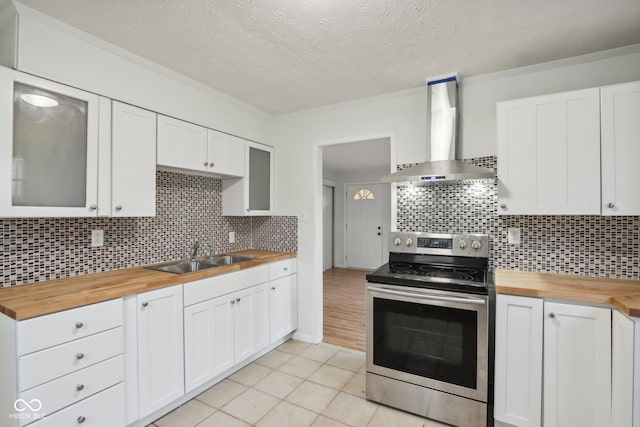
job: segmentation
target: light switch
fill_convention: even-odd
[[[92,230],[91,233],[91,247],[100,247],[104,246],[104,231],[102,230]]]

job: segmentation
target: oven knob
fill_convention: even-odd
[[[471,245],[473,249],[477,250],[481,248],[482,246],[482,245],[480,241],[473,241]]]
[[[402,241],[399,237],[396,237],[393,242],[395,246],[396,245],[397,246],[401,245]]]
[[[411,238],[407,238],[406,241],[406,246],[412,246],[413,242]]]
[[[460,240],[458,244],[459,248],[464,249],[467,247],[467,242],[463,240]]]

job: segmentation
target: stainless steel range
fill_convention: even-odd
[[[366,395],[367,399],[460,427],[493,426],[492,403],[494,306],[495,294],[492,275],[488,270],[488,236],[479,234],[442,234],[395,232],[389,234],[389,262],[367,276],[367,357]]]

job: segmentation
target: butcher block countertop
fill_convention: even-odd
[[[147,269],[142,266],[122,269],[36,283],[0,288],[0,312],[16,320],[21,320],[117,298],[210,277],[273,262],[296,257],[295,253],[276,252],[250,249],[231,253],[230,254],[254,258],[252,260],[181,275]]]
[[[564,300],[576,302],[592,303],[613,305],[626,314],[633,317],[640,317],[640,281],[635,280],[613,279],[567,275],[500,270],[495,270],[495,277],[496,293]]]

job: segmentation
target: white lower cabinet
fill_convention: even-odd
[[[634,360],[634,322],[617,311],[606,308],[567,303],[545,302],[540,298],[498,295],[496,313],[495,395],[494,416],[496,425],[562,427],[584,426],[603,427],[631,427],[633,414]]]
[[[183,331],[183,305],[182,284],[143,293],[137,295],[138,373],[139,405],[139,415],[141,419],[179,398],[185,393],[184,386]]]
[[[246,359],[269,344],[269,297],[267,283],[263,283],[193,305],[184,308],[185,326],[185,380],[187,393],[192,390]]]
[[[184,308],[185,372],[185,387],[188,392],[203,384],[234,365],[234,346],[233,327],[234,315],[228,296],[216,298]]]
[[[611,425],[611,309],[604,308],[545,302],[543,395],[544,412],[543,421],[545,427],[568,427],[573,426],[590,427],[605,427]]]
[[[611,404],[612,427],[627,427],[640,425],[640,419],[633,423],[634,403],[634,348],[637,343],[635,341],[635,322],[616,310],[612,310],[612,371]],[[636,401],[640,398],[636,396]]]
[[[494,416],[495,420],[516,426],[529,427],[540,426],[542,413],[542,352],[543,330],[543,299],[502,295],[497,295],[495,341],[495,383]]]
[[[0,427],[19,427],[29,425],[36,427],[50,427],[83,425],[111,427],[125,425],[123,409],[125,403],[123,389],[123,307],[122,298],[18,321],[0,314],[0,340],[3,350],[0,360],[0,406],[5,412],[0,419]]]
[[[293,274],[270,282],[270,292],[269,296],[270,300],[271,316],[271,327],[270,334],[272,342],[286,335],[297,328],[297,275]]]
[[[230,303],[234,306],[234,346],[235,362],[239,363],[269,344],[270,340],[269,333],[269,296],[267,283],[258,285],[236,292],[233,296],[234,302]]]

